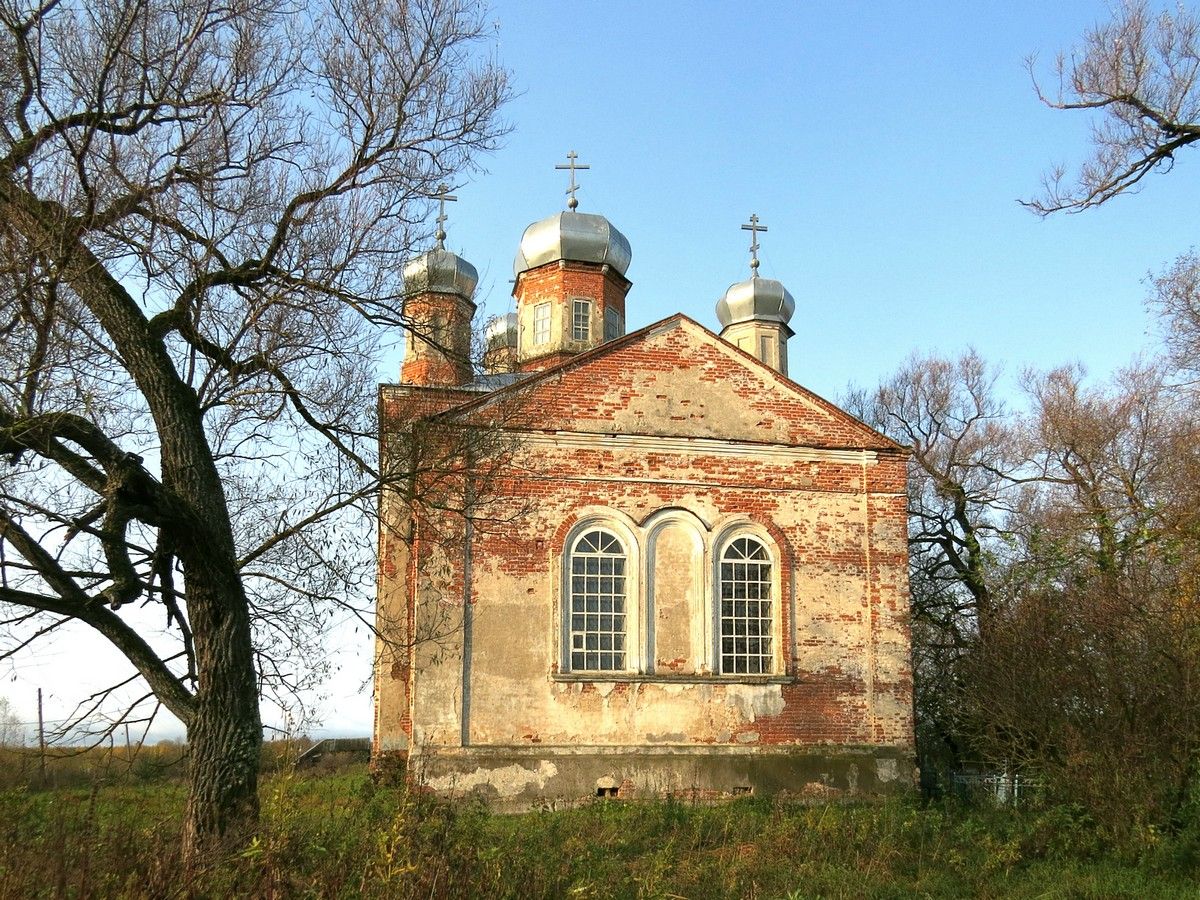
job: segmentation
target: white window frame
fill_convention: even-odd
[[[781,671],[782,605],[779,551],[774,542],[757,529],[739,527],[729,531],[715,544],[713,558],[713,650],[714,672],[729,678],[778,675]],[[725,576],[724,564],[739,565],[736,559],[726,559],[739,540],[753,541],[763,549],[766,561],[750,560],[740,564],[758,568],[764,564],[770,567],[766,577],[752,579],[758,590],[752,590],[746,576],[729,582]],[[739,579],[746,588],[745,593],[760,593],[764,585],[769,593],[766,601],[771,605],[765,617],[760,607],[753,611],[749,604],[762,604],[764,597],[734,597]],[[726,634],[726,623],[736,629],[739,618],[744,624],[745,651],[739,655],[736,630]],[[745,655],[747,671],[737,671],[737,659],[729,659],[726,650],[731,644],[733,656]],[[753,654],[748,653],[754,639],[759,641],[760,652]],[[725,602],[730,602],[732,615],[725,616],[723,606]],[[770,643],[767,651],[760,650],[763,637]],[[750,634],[751,622],[756,622],[757,634]],[[725,597],[727,583],[730,587],[729,597]],[[756,660],[758,671],[749,671],[754,665]],[[738,602],[746,605],[739,609]]]
[[[641,671],[644,660],[641,585],[641,548],[634,530],[628,525],[614,517],[589,516],[575,525],[564,541],[560,563],[561,578],[559,610],[560,616],[560,639],[559,672],[583,676],[602,681],[608,676],[633,674]],[[625,584],[624,607],[624,664],[623,668],[603,669],[582,667],[573,666],[573,635],[580,633],[572,624],[573,608],[572,571],[576,548],[583,537],[595,531],[599,531],[616,539],[624,551]],[[590,615],[585,607],[583,616]],[[583,653],[589,652],[585,645]],[[593,615],[602,615],[598,610]]]
[[[534,345],[542,345],[550,342],[551,322],[552,315],[550,302],[535,304],[533,311],[533,327],[532,332]]]
[[[588,298],[577,297],[572,299],[571,312],[572,316],[571,323],[571,337],[573,341],[590,341],[592,333],[592,319],[593,301]]]

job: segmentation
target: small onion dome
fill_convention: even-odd
[[[512,312],[496,316],[489,321],[485,330],[485,343],[488,350],[503,347],[516,347],[518,339],[518,319],[516,313]]]
[[[631,261],[631,248],[627,239],[603,216],[564,210],[529,226],[524,232],[514,264],[514,274],[519,276],[522,272],[560,259],[609,265],[623,277]]]
[[[778,280],[756,277],[731,285],[716,305],[717,316],[722,328],[739,323],[752,320],[778,322],[786,327],[795,310],[795,302],[789,291]]]
[[[405,290],[408,295],[427,292],[450,293],[471,300],[478,282],[478,271],[469,263],[457,255],[442,248],[435,248],[417,257],[405,265],[403,272]]]

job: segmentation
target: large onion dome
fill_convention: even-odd
[[[631,261],[631,248],[627,238],[603,216],[569,211],[563,211],[528,226],[524,232],[514,264],[514,274],[518,276],[523,272],[550,262],[561,260],[609,265],[623,277]]]

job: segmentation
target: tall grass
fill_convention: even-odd
[[[37,747],[0,746],[0,790],[25,787],[48,788],[90,787],[97,784],[142,784],[166,781],[178,781],[187,777],[188,749],[182,742],[168,740],[153,744],[125,744],[118,742],[83,747],[50,745],[43,756]],[[265,775],[289,770],[299,754],[313,745],[312,739],[302,737],[263,743],[260,769]],[[350,754],[333,753],[323,757],[316,767],[320,772],[339,767]]]
[[[562,811],[496,817],[478,803],[446,804],[400,788],[375,786],[361,769],[327,777],[281,774],[264,780],[262,825],[256,838],[226,858],[211,860],[185,885],[176,842],[185,792],[180,784],[132,784],[46,791],[14,790],[0,794],[0,897],[196,897],[540,898],[1071,897],[1198,897],[1200,880],[1200,835],[1144,835],[1137,845],[1106,846],[1084,814],[1060,808],[1021,811],[920,806],[914,802],[813,806],[751,798],[716,806],[663,802],[600,802]]]

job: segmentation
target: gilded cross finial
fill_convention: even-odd
[[[759,220],[756,214],[751,214],[749,223],[741,225],[742,230],[747,230],[752,233],[752,237],[750,247],[751,260],[750,265],[752,272],[752,277],[758,277],[759,260],[756,255],[759,248],[757,237],[759,232],[768,232],[767,226],[759,224]]]
[[[568,164],[556,164],[556,170],[570,170],[570,183],[566,192],[568,196],[568,206],[571,210],[575,210],[579,204],[575,194],[579,187],[575,180],[575,174],[577,170],[585,170],[590,169],[590,165],[582,164],[578,164],[576,161],[578,157],[574,149],[567,154]]]
[[[438,228],[435,235],[438,249],[445,249],[444,242],[447,236],[443,226],[447,220],[445,205],[447,201],[456,202],[458,198],[449,193],[450,188],[444,183],[440,183],[437,188],[438,192],[433,197],[439,201],[439,214],[436,219]]]

